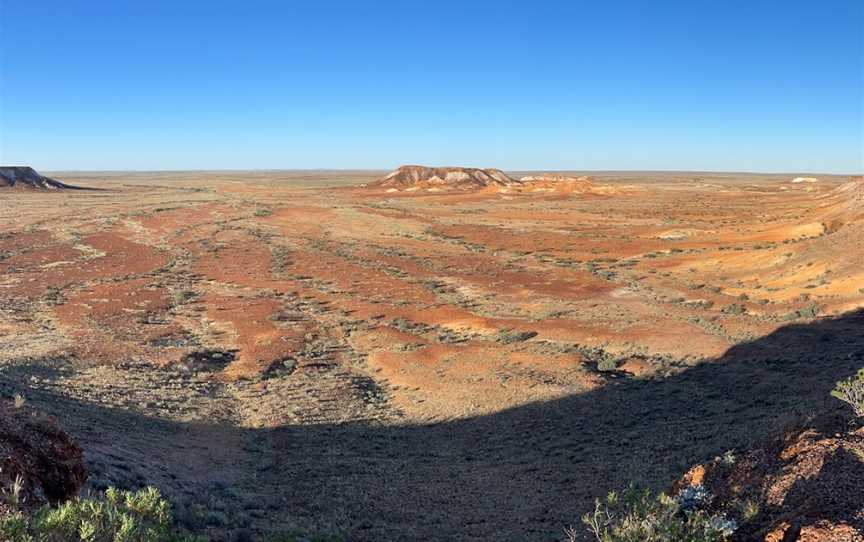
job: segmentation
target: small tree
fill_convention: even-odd
[[[856,374],[849,378],[838,382],[831,395],[849,404],[857,417],[864,417],[864,369],[860,369]]]

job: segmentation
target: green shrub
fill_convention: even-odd
[[[787,314],[785,318],[786,320],[807,319],[812,319],[818,316],[822,309],[820,305],[816,303],[812,303],[807,306]]]
[[[156,488],[149,487],[136,492],[121,491],[109,487],[102,498],[80,499],[70,500],[56,507],[45,506],[29,518],[17,512],[0,520],[0,540],[18,542],[173,542],[191,540],[181,536],[172,529],[171,503],[164,499]]]
[[[838,382],[831,395],[849,404],[857,417],[864,417],[864,369],[860,369],[855,375],[845,380]]]
[[[720,311],[724,313],[732,315],[742,315],[747,313],[747,310],[745,306],[737,303],[729,304]]]
[[[618,361],[610,356],[602,356],[597,362],[597,370],[601,372],[612,372],[617,371],[618,367]]]
[[[604,502],[596,500],[594,512],[583,515],[582,521],[598,542],[724,542],[737,527],[736,523],[722,515],[710,513],[700,508],[707,502],[708,494],[701,486],[688,488],[677,498],[662,494],[654,495],[649,491],[632,487],[620,494],[611,491]],[[571,529],[566,532],[571,540],[576,540],[576,532]]]
[[[539,333],[532,331],[518,331],[507,328],[499,330],[495,338],[496,342],[504,344],[511,344],[526,341],[536,336]]]
[[[0,540],[14,542],[31,542],[33,539],[29,532],[27,519],[21,512],[14,512],[8,515],[0,516]]]

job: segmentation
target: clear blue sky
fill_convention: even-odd
[[[508,169],[678,169],[805,172],[864,172],[864,4],[861,0],[707,1],[389,1],[82,1],[0,0],[0,161],[49,169],[390,168],[403,163],[492,166]]]

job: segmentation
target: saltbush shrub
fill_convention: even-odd
[[[195,540],[180,535],[172,529],[171,505],[156,488],[150,487],[135,492],[121,491],[109,487],[103,497],[71,500],[56,507],[45,506],[29,517],[19,512],[15,512],[0,519],[0,540],[14,542],[172,542]]]
[[[662,494],[655,495],[648,491],[632,487],[622,493],[611,492],[604,501],[596,500],[594,512],[583,515],[582,521],[598,542],[725,542],[737,527],[736,522],[722,515],[710,513],[702,508],[711,497],[699,486],[684,490],[679,498]],[[574,529],[567,531],[570,541],[578,538]]]
[[[864,417],[864,369],[860,369],[855,375],[845,380],[838,382],[831,395],[849,404],[857,417]]]

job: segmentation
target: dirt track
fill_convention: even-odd
[[[838,213],[833,190],[844,179],[828,179],[806,190],[769,177],[600,178],[621,191],[611,195],[485,194],[395,194],[349,186],[367,178],[357,173],[336,188],[302,188],[290,180],[228,174],[123,177],[59,177],[75,185],[109,188],[100,192],[0,194],[0,339],[3,393],[22,392],[37,406],[53,412],[84,447],[91,467],[91,487],[155,483],[177,498],[183,523],[228,539],[290,525],[346,532],[350,540],[414,539],[553,540],[589,506],[593,497],[634,480],[662,487],[691,464],[748,443],[809,412],[832,407],[827,389],[863,362],[860,307],[864,305],[862,222]]]

